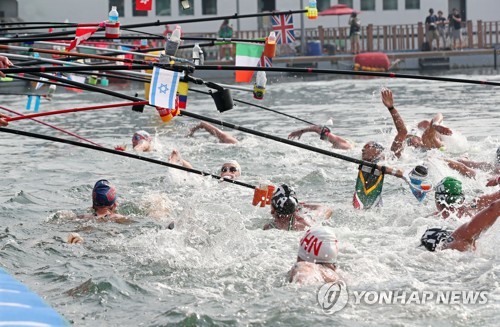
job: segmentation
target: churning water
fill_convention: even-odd
[[[250,189],[144,162],[62,144],[0,133],[0,265],[37,293],[76,326],[253,325],[311,326],[318,325],[354,326],[387,325],[497,326],[500,316],[500,222],[481,236],[476,253],[461,253],[450,251],[431,253],[416,247],[426,226],[457,226],[468,219],[444,221],[428,216],[434,209],[432,200],[419,204],[400,180],[387,175],[384,190],[384,208],[367,211],[355,211],[351,203],[358,165],[229,129],[241,142],[236,145],[221,144],[205,132],[198,132],[192,139],[185,136],[196,120],[179,116],[169,125],[162,124],[155,110],[148,107],[142,115],[125,108],[61,115],[41,119],[107,146],[129,144],[134,131],[144,129],[155,135],[157,151],[144,155],[164,161],[174,147],[197,169],[217,173],[225,159],[234,159],[240,162],[243,172],[240,180],[253,184],[267,179],[275,183],[288,183],[295,187],[299,200],[326,204],[334,210],[333,218],[325,223],[334,228],[340,241],[339,267],[350,291],[392,290],[443,291],[481,290],[488,292],[488,304],[478,304],[349,304],[343,310],[332,315],[324,314],[315,297],[320,285],[300,287],[287,283],[287,272],[295,261],[301,232],[263,231],[261,226],[270,221],[270,208],[252,207]],[[340,153],[359,159],[363,142],[375,140],[389,147],[395,133],[390,115],[380,101],[379,90],[385,85],[393,90],[397,107],[410,128],[440,111],[445,117],[444,123],[456,132],[447,142],[447,152],[431,151],[423,153],[407,148],[401,160],[390,160],[386,164],[408,170],[418,164],[427,163],[434,184],[446,175],[459,176],[440,159],[468,156],[473,160],[492,161],[500,140],[500,93],[496,87],[398,79],[361,79],[305,80],[298,78],[291,82],[281,81],[270,84],[263,105],[322,125],[333,119],[332,132],[350,139],[357,144],[354,150]],[[291,131],[306,125],[264,110],[241,105],[223,115],[217,112],[210,97],[190,93],[187,110],[285,138]],[[129,225],[80,221],[71,217],[90,208],[92,185],[103,177],[117,185],[121,212],[137,222]],[[58,94],[51,103],[42,103],[42,111],[116,101],[108,96],[85,93],[81,95]],[[475,180],[462,178],[467,199],[499,189],[484,187],[489,174],[480,172]],[[33,122],[19,121],[8,127],[62,137],[66,136]],[[1,105],[18,110],[23,109],[26,99],[18,96],[3,96]],[[332,149],[316,135],[304,134],[300,141],[327,150]],[[69,245],[64,241],[71,231],[77,231],[86,239],[82,245]],[[497,80],[500,76],[453,75],[462,78]],[[235,91],[233,97],[251,101],[249,94]],[[176,229],[170,231],[166,226],[173,221]]]

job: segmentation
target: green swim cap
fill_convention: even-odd
[[[435,188],[435,198],[436,202],[440,202],[441,203],[450,205],[463,203],[464,197],[462,190],[462,182],[452,177],[446,177],[438,183]]]

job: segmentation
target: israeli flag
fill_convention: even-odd
[[[150,87],[149,100],[149,104],[159,107],[171,109],[175,109],[175,101],[181,73],[156,67],[154,67],[151,80]]]

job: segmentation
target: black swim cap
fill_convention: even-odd
[[[437,246],[444,241],[452,242],[454,240],[452,236],[450,231],[445,230],[441,228],[430,228],[425,231],[421,238],[421,246],[423,246],[429,251],[435,251]]]
[[[273,194],[271,204],[278,214],[283,215],[289,215],[294,213],[298,205],[298,200],[297,200],[295,191],[290,187],[285,184],[279,186]]]

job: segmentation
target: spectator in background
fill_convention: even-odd
[[[360,53],[360,32],[361,28],[360,21],[357,17],[357,13],[353,12],[349,20],[350,31],[351,49],[353,54],[357,54]]]
[[[449,22],[450,26],[452,26],[451,32],[452,32],[451,36],[452,42],[452,49],[458,49],[457,46],[457,42],[458,40],[459,48],[462,49],[461,27],[462,23],[461,17],[459,11],[455,8],[454,8],[451,15],[450,16]]]
[[[167,25],[169,24],[165,25],[165,29],[163,33],[163,35],[165,38],[173,32],[173,30],[171,30],[169,25]]]
[[[225,19],[221,25],[218,32],[218,37],[221,38],[232,38],[233,34],[233,29],[231,25],[229,25],[229,20]],[[232,55],[232,44],[223,44],[225,45],[221,45],[219,53],[219,60],[233,60]]]
[[[439,49],[439,37],[437,29],[437,18],[435,14],[434,16],[434,11],[431,7],[429,10],[429,16],[427,16],[425,21],[426,31],[426,38],[429,45],[429,50],[433,50],[433,41],[436,40],[437,45],[437,49]]]
[[[443,17],[443,13],[440,9],[438,12],[436,25],[437,23],[438,39],[438,44],[439,46],[439,42],[442,38],[442,49],[446,49],[447,45],[446,38],[445,27],[448,22],[444,16]],[[439,51],[439,47],[438,45],[438,49]]]

